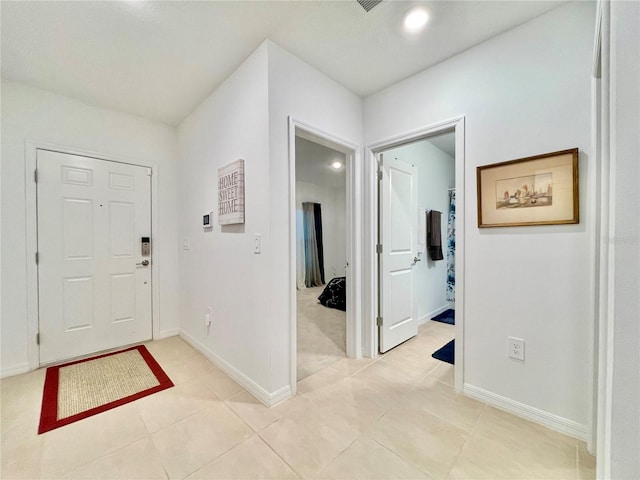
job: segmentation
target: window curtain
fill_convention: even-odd
[[[325,284],[324,264],[323,243],[322,217],[321,212],[321,205],[317,203],[314,203],[314,217],[316,236],[316,241],[317,247],[319,268],[321,280],[321,284]]]
[[[319,286],[324,284],[324,266],[322,236],[322,228],[321,205],[309,202],[303,202],[302,206],[304,245],[304,285],[307,287]]]
[[[456,194],[455,189],[449,190],[449,209],[447,229],[447,274],[446,301],[455,302],[455,212]]]

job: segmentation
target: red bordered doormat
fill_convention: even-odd
[[[144,346],[137,346],[124,350],[47,368],[43,393],[40,421],[38,432],[40,434],[117,407],[168,388],[173,387],[173,383],[153,357]]]

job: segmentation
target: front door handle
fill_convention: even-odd
[[[138,266],[145,266],[145,267],[149,265],[150,264],[149,260],[146,259],[141,262],[136,264]]]

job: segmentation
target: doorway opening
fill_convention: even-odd
[[[384,246],[379,250],[379,309],[381,321],[379,327],[379,350],[382,354],[418,334],[419,330],[426,328],[434,343],[425,343],[441,361],[453,364],[455,309],[455,133],[450,131],[385,150],[378,155],[380,174],[379,189],[379,244]]]
[[[297,381],[301,380],[346,357],[346,314],[347,310],[346,289],[346,162],[346,154],[296,135],[295,143],[296,199],[296,249]]]
[[[361,182],[359,162],[360,154],[358,146],[291,118],[289,124],[290,223],[290,249],[291,375],[290,385],[293,393],[297,391],[297,382],[347,357],[358,358],[362,357],[361,287],[360,260],[362,253],[361,224]]]
[[[367,235],[373,240],[368,266],[373,272],[365,313],[372,312],[373,320],[365,334],[365,354],[383,353],[429,329],[434,336],[427,358],[455,338],[455,352],[448,357],[453,364],[456,391],[462,391],[463,384],[464,254],[464,116],[375,144],[369,147],[369,170],[370,188]],[[441,315],[449,318],[450,322],[436,323],[432,319]]]

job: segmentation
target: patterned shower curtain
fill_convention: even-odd
[[[455,212],[456,194],[455,189],[449,190],[449,200],[450,204],[449,209],[447,231],[447,276],[446,301],[455,302]]]

